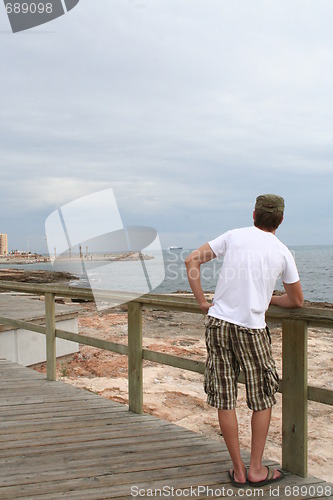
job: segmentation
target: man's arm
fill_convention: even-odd
[[[287,308],[298,307],[302,307],[304,300],[303,293],[300,281],[290,284],[283,283],[286,293],[280,296],[273,296],[271,300],[271,304]]]
[[[188,280],[191,288],[196,299],[200,307],[203,312],[207,313],[212,304],[208,303],[203,293],[201,283],[200,270],[200,266],[216,257],[208,242],[192,252],[186,259],[185,263],[187,271]]]

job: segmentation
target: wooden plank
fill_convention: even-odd
[[[65,330],[56,329],[55,334],[57,338],[61,338],[69,341],[76,342],[84,345],[88,345],[93,347],[111,351],[114,352],[127,355],[128,353],[128,346],[124,344],[114,342],[96,338],[78,334],[77,333],[64,331]]]
[[[129,460],[121,450],[118,454],[112,453],[112,469],[122,473],[135,470],[148,471],[153,468],[160,469],[184,465],[188,463],[201,464],[215,462],[221,462],[230,460],[228,452],[215,443],[207,446],[200,445],[200,447],[190,446],[178,448],[169,448],[166,452],[162,449],[156,449],[153,455],[149,453],[139,455],[132,455]],[[12,462],[2,465],[0,473],[0,483],[6,477],[15,475],[32,473],[36,472],[45,474],[63,471],[68,469],[67,464],[60,461],[52,459],[46,463],[37,456],[38,460],[28,461],[27,460],[21,461],[16,464]],[[71,459],[71,469],[75,470],[80,469],[89,468],[93,466],[105,466],[106,460],[110,460],[110,455],[107,451],[88,456],[79,456]]]
[[[67,469],[69,461],[72,468],[87,467],[93,467],[101,464],[110,463],[110,449],[94,450],[88,449],[83,456],[80,452],[67,453],[59,458],[59,456],[49,455],[46,462],[44,455],[39,455],[32,457],[18,456],[10,458],[0,459],[1,467],[5,474],[6,468],[10,474],[15,470],[21,470],[23,474],[30,471],[46,472],[50,470],[60,470]],[[200,451],[201,456],[213,456],[218,458],[221,453],[224,454],[227,452],[221,452],[221,445],[219,446],[215,443],[204,443],[200,442],[200,447],[197,442],[194,444],[189,444],[179,447],[172,447],[165,450],[160,448],[154,450],[153,454],[148,450],[138,453],[134,453],[124,449],[112,450],[112,467],[119,467],[130,463],[134,467],[138,467],[143,470],[146,470],[144,466],[145,462],[153,462],[167,460],[174,460],[182,457],[185,458],[195,456]]]
[[[25,424],[25,428],[29,429],[38,427],[42,429],[47,428],[47,425],[54,427],[63,425],[64,426],[83,424],[84,422],[89,421],[91,427],[103,421],[106,422],[110,422],[110,415],[106,414],[100,414],[96,415],[95,419],[90,421],[85,416],[83,411],[83,414],[79,416],[75,416],[71,417],[69,413],[69,415],[56,418],[51,421],[49,417],[41,421],[27,421]],[[140,421],[139,417],[143,418],[143,415],[133,414],[135,415],[128,415],[124,419],[124,415],[120,413],[117,417],[113,417],[112,423],[117,423],[125,425],[135,421]],[[4,422],[0,423],[0,433],[2,429],[10,431],[11,429],[22,428],[22,422],[9,421],[11,422]],[[145,416],[145,418],[150,418],[149,416]]]
[[[318,326],[332,328],[333,326],[333,309],[323,309],[311,307],[293,308],[282,308],[277,306],[271,305],[268,310],[266,314],[266,320],[272,320],[272,319],[281,321],[285,320],[306,321],[309,326]]]
[[[107,426],[119,433],[127,426],[136,424],[138,427],[142,422],[138,421],[135,419],[114,421],[109,419],[102,419],[97,415],[96,420],[92,420],[87,419],[87,424],[84,426],[84,421],[78,422],[67,421],[58,422],[58,419],[50,423],[48,427],[45,422],[33,422],[29,425],[25,424],[23,427],[22,424],[9,428],[6,435],[1,438],[1,441],[11,440],[19,437],[21,439],[27,439],[32,436],[46,432],[54,432],[58,435],[67,434],[65,433],[71,434],[71,431],[80,428],[80,426],[88,432],[98,432],[98,430]],[[147,417],[149,422],[153,428],[155,425],[154,420]],[[3,430],[7,430],[5,426],[3,426]]]
[[[307,323],[303,321],[284,320],[282,324],[283,376],[282,411],[282,462],[283,468],[303,477],[307,476],[307,409],[308,405],[307,394]]]
[[[129,407],[130,411],[140,414],[143,414],[143,366],[142,343],[142,304],[132,302],[128,304],[128,370],[128,387]]]
[[[55,410],[35,412],[28,412],[17,415],[13,414],[7,416],[9,417],[4,416],[0,417],[0,422],[8,422],[9,419],[18,423],[22,423],[23,426],[26,421],[30,421],[32,417],[35,422],[49,419],[53,420],[65,416],[77,416],[82,415],[82,407],[75,410],[66,407],[63,409],[59,408]],[[96,415],[96,408],[89,408],[85,407],[85,414],[87,419],[92,418]],[[102,409],[100,406],[99,409],[98,414],[106,414],[110,417],[114,414],[114,410],[107,408]],[[119,410],[116,411],[118,414]]]
[[[38,324],[36,323],[19,320],[14,319],[6,317],[0,316],[0,324],[3,324],[11,326],[15,328],[16,329],[21,329],[25,330],[34,331],[42,334],[46,334],[46,327]]]
[[[10,450],[14,449],[30,447],[35,448],[42,446],[61,444],[67,444],[73,442],[75,446],[81,443],[88,443],[92,441],[112,440],[112,445],[117,445],[119,439],[122,439],[125,445],[127,441],[132,442],[133,438],[137,440],[137,442],[146,441],[146,436],[150,433],[151,441],[157,436],[158,439],[173,438],[192,437],[190,431],[184,430],[180,427],[175,429],[170,427],[155,427],[151,426],[148,433],[146,428],[132,431],[122,428],[123,434],[118,431],[107,430],[103,430],[103,432],[97,432],[95,431],[93,435],[84,434],[84,427],[81,428],[81,434],[79,431],[74,435],[63,434],[49,437],[44,435],[36,434],[29,439],[21,440],[18,442],[12,439],[11,441],[0,441],[0,448],[5,454],[5,450],[10,449]]]
[[[54,381],[56,380],[56,349],[55,326],[55,295],[52,293],[45,293],[45,304],[46,326],[46,347],[47,369],[47,379]]]
[[[182,467],[215,464],[219,463],[224,464],[227,460],[227,453],[216,456],[215,454],[203,456],[199,453],[185,457],[181,456],[163,459],[163,457],[142,462],[124,462],[116,465],[112,464],[112,472],[119,474],[142,472],[154,470],[158,471]],[[64,468],[57,470],[51,469],[43,471],[26,471],[23,473],[12,472],[3,476],[1,483],[4,486],[14,486],[22,484],[44,483],[50,481],[60,481],[68,479],[86,478],[91,477],[91,468],[87,466],[83,467],[73,467],[69,470]],[[94,466],[94,475],[103,475],[110,472],[110,465],[103,463]]]
[[[100,426],[94,428],[94,433],[87,437],[87,431],[85,426],[68,429],[64,429],[59,433],[59,429],[53,429],[28,433],[22,433],[18,432],[12,435],[0,436],[0,449],[4,450],[8,447],[26,445],[30,443],[35,444],[42,442],[45,444],[53,442],[62,442],[65,438],[69,443],[73,440],[83,441],[84,440],[90,441],[95,439],[101,439],[104,437],[112,438],[121,434],[121,432],[126,432],[126,436],[136,436],[170,432],[174,430],[169,426],[166,423],[164,427],[157,425],[150,421],[149,421],[136,428],[133,426],[125,431],[124,427],[108,426]],[[19,438],[19,445],[17,443]]]
[[[333,391],[328,389],[317,387],[312,386],[308,386],[308,400],[317,402],[333,406]]]
[[[98,410],[102,412],[106,411],[109,413],[127,412],[128,408],[125,404],[123,408],[116,407],[106,404],[100,404],[96,403],[92,400],[77,399],[72,402],[68,401],[62,402],[60,407],[58,401],[53,401],[46,403],[40,403],[20,406],[14,405],[9,407],[1,408],[0,413],[0,417],[7,416],[7,420],[24,415],[29,414],[31,418],[35,415],[52,413],[56,415],[63,412],[70,411],[73,415],[73,411],[82,411],[82,401],[84,401],[85,409],[89,412]]]
[[[72,402],[86,400],[86,397],[83,393],[81,396],[77,395],[66,394],[62,393],[52,394],[47,393],[44,388],[40,388],[39,396],[34,396],[30,390],[28,394],[26,391],[18,391],[14,398],[10,398],[9,394],[0,399],[0,405],[3,409],[7,406],[11,407],[19,405],[42,404],[56,402],[60,403],[74,401]]]
[[[113,438],[105,437],[104,439],[72,443],[62,443],[43,445],[32,445],[19,447],[15,448],[14,446],[6,449],[6,457],[18,455],[32,456],[42,454],[60,454],[67,451],[72,452],[80,449],[83,454],[86,449],[95,449],[96,451],[105,448],[112,447],[113,450],[118,447],[127,447],[144,450],[145,449],[152,450],[160,447],[161,445],[166,448],[181,445],[181,443],[191,442],[200,440],[200,436],[194,436],[189,433],[179,431],[171,436],[161,433],[158,436],[152,435],[148,441],[146,437],[136,436],[138,437],[117,437]]]
[[[90,482],[86,479],[62,483],[52,483],[40,490],[36,488],[20,487],[13,489],[7,490],[5,499],[22,497],[20,496],[24,495],[25,500],[31,499],[36,500],[36,495],[38,495],[38,499],[43,499],[52,500],[55,498],[70,498],[71,500],[78,499],[90,499],[94,498],[98,500],[114,498],[120,498],[123,500],[126,498],[135,498],[130,496],[132,484],[113,484],[110,477],[109,482],[106,476],[102,478],[96,477],[95,479],[89,478]],[[218,479],[219,473],[215,472],[210,474],[202,474],[193,478],[184,477],[176,478],[172,478],[172,486],[174,489],[183,488],[205,484],[215,483]],[[170,483],[170,479],[168,480],[158,480],[135,483],[146,489],[155,488],[160,488],[164,485]]]
[[[204,373],[205,363],[201,361],[192,360],[188,358],[181,357],[147,349],[143,349],[142,353],[143,355],[143,359],[182,369],[202,374]]]
[[[81,411],[82,407],[81,403],[83,399],[76,398],[74,401],[65,401],[61,402],[61,407],[59,407],[59,401],[49,402],[45,406],[45,402],[27,405],[16,404],[9,407],[0,407],[0,417],[4,416],[8,419],[19,415],[24,415],[27,413],[31,416],[43,413],[56,413],[68,410],[72,412],[76,410]],[[129,409],[124,404],[122,407],[114,406],[114,407],[108,404],[109,400],[105,400],[101,396],[100,401],[85,399],[85,407],[88,411],[92,409],[96,410],[97,408],[103,411],[106,410],[109,412],[125,412]]]
[[[137,484],[147,480],[147,471],[140,471],[130,472],[123,474],[112,473],[112,468],[108,473],[99,475],[92,477],[72,479],[57,481],[50,481],[46,483],[29,484],[14,486],[2,487],[3,494],[10,498],[16,498],[20,495],[36,495],[48,493],[54,491],[64,491],[81,489],[83,491],[88,488],[97,488],[105,486],[112,487],[110,486],[126,485],[129,494],[130,492],[130,485]],[[167,471],[157,469],[149,471],[149,483],[157,481],[167,481],[171,476],[174,480],[179,478],[186,479],[187,483],[191,481],[195,481],[197,476],[201,479],[208,476],[215,476],[215,481],[218,473],[222,479],[227,477],[227,473],[222,471],[224,470],[219,462],[205,465],[205,475],[202,474],[202,465],[192,465],[169,468]]]

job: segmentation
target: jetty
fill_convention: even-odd
[[[228,474],[231,464],[224,444],[152,416],[143,414],[143,359],[196,372],[203,373],[205,363],[142,348],[142,315],[145,308],[201,313],[193,298],[165,296],[149,294],[141,297],[128,297],[128,345],[112,342],[58,329],[55,322],[55,297],[66,297],[93,300],[92,290],[53,285],[0,282],[0,290],[11,291],[45,296],[45,325],[0,316],[0,323],[14,325],[16,320],[21,328],[45,335],[47,359],[47,376],[4,359],[0,360],[0,465],[0,498],[59,499],[148,498],[166,496],[177,498],[209,498],[258,496],[262,498],[333,498],[333,485],[307,475],[307,400],[333,405],[333,390],[309,386],[307,380],[307,325],[333,328],[333,311],[314,308],[282,309],[271,306],[267,314],[268,319],[282,322],[283,340],[283,379],[280,384],[282,395],[282,465],[287,474],[277,485],[254,489],[249,487],[239,490],[232,486]],[[128,355],[129,406],[104,399],[93,393],[56,380],[56,337]],[[244,461],[249,458],[245,452]]]

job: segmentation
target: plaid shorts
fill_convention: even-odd
[[[241,367],[245,375],[247,404],[250,409],[257,411],[272,407],[276,402],[275,395],[279,386],[279,380],[271,350],[271,341],[268,328],[260,329],[251,329],[233,324],[207,315],[205,321],[206,330],[205,335],[207,354],[204,382],[204,386],[207,397],[207,403],[219,409],[232,409],[236,407],[237,395],[237,382]]]

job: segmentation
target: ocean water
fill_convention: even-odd
[[[53,266],[49,263],[40,263],[25,265],[16,265],[0,264],[0,269],[6,267],[23,268],[29,270],[43,269],[48,270],[67,271],[79,277],[73,284],[79,286],[111,289],[115,288],[127,291],[140,291],[145,277],[142,273],[142,265],[141,261],[111,263],[112,269],[116,269],[118,277],[117,286],[112,287],[112,283],[108,281],[105,265],[105,262],[85,262],[85,269],[83,269],[81,263],[77,262],[58,262]],[[305,300],[333,303],[333,245],[325,246],[305,246],[291,247],[299,272],[304,294]],[[163,250],[163,259],[156,258],[143,262],[151,282],[152,293],[172,293],[178,291],[190,291],[184,261],[191,251],[190,249],[182,250]],[[215,259],[202,266],[201,271],[203,289],[207,292],[214,291],[222,263],[219,259]],[[282,282],[277,282],[276,289],[283,290]],[[161,277],[165,272],[165,278],[161,283]],[[87,271],[89,275],[87,279]]]
[[[305,299],[310,301],[329,302],[333,303],[333,246],[329,245],[325,246],[300,246],[290,247],[297,265],[301,281]],[[155,290],[159,293],[170,293],[179,290],[183,290],[190,291],[186,275],[184,260],[191,250],[174,250],[165,252],[165,260],[166,278],[162,284]],[[204,291],[214,291],[217,281],[222,262],[215,259],[203,265],[201,269],[201,278]],[[283,285],[281,281],[277,281],[276,289],[283,291]]]

